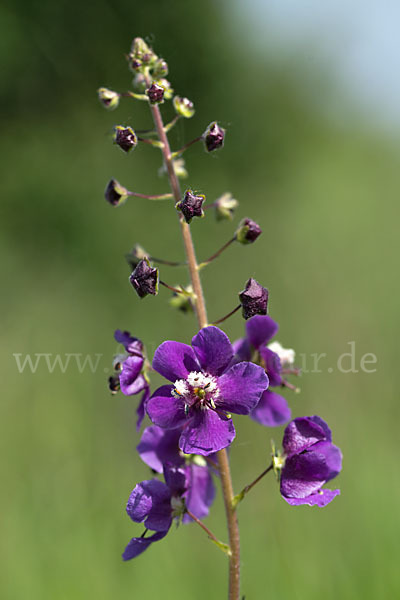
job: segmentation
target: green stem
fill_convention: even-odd
[[[273,464],[271,464],[268,468],[261,473],[254,481],[243,488],[242,491],[233,498],[232,503],[234,508],[236,507],[238,503],[242,501],[245,496],[265,475],[273,469]]]

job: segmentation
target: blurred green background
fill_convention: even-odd
[[[337,482],[343,494],[327,508],[289,507],[281,498],[273,477],[260,483],[240,508],[243,589],[246,599],[393,599],[400,591],[399,551],[398,394],[393,377],[397,367],[398,285],[395,264],[398,229],[399,152],[397,136],[387,138],[338,99],[335,120],[321,110],[337,93],[328,73],[314,61],[270,46],[267,53],[254,43],[251,25],[239,21],[227,2],[131,2],[19,1],[1,4],[2,163],[1,252],[3,291],[0,298],[2,322],[1,482],[1,598],[50,600],[130,598],[217,599],[226,597],[226,559],[194,525],[180,528],[135,561],[124,564],[119,557],[129,539],[141,531],[123,512],[132,487],[150,474],[134,452],[139,438],[135,431],[136,397],[110,396],[105,382],[115,348],[113,329],[126,328],[146,342],[150,355],[163,339],[189,340],[196,330],[195,318],[170,311],[167,290],[140,302],[130,287],[124,255],[137,241],[153,254],[178,260],[184,255],[172,204],[133,200],[115,210],[103,200],[104,185],[113,176],[134,192],[163,193],[168,183],[157,176],[159,153],[144,145],[127,157],[110,142],[114,124],[128,124],[139,129],[152,125],[146,105],[126,100],[115,113],[107,113],[95,98],[100,85],[124,91],[132,80],[124,59],[134,35],[148,36],[156,52],[167,58],[174,90],[196,102],[196,117],[178,125],[171,138],[176,149],[200,133],[216,118],[228,129],[225,149],[213,157],[195,145],[185,155],[190,172],[187,185],[205,193],[210,201],[229,189],[241,203],[234,223],[217,224],[211,214],[191,226],[199,258],[206,258],[231,236],[237,220],[248,215],[261,224],[265,233],[252,247],[233,246],[203,273],[210,321],[230,311],[247,278],[253,275],[270,289],[270,315],[280,322],[279,341],[307,356],[307,370],[312,370],[310,355],[326,353],[318,373],[303,374],[300,395],[286,394],[295,416],[318,413],[328,421],[344,454],[344,469]],[[254,478],[268,462],[271,436],[280,443],[281,434],[239,417],[235,421],[238,436],[231,453],[234,480],[237,490]],[[96,373],[70,366],[65,373],[41,363],[35,372],[18,373],[14,353],[101,354]],[[355,341],[357,373],[341,373],[335,362]],[[219,537],[227,539],[220,495],[207,522]],[[243,320],[237,314],[223,327],[233,340],[243,334]],[[161,277],[172,284],[186,283],[184,271],[164,268]],[[360,371],[360,358],[369,352],[378,358],[375,373]],[[166,118],[172,116],[171,107],[162,107]]]

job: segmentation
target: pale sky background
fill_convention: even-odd
[[[276,44],[286,53],[300,52],[303,60],[315,61],[329,69],[329,76],[339,83],[343,94],[349,98],[362,115],[371,120],[371,125],[389,131],[394,129],[400,132],[400,0],[228,0],[229,10],[234,10],[241,23],[245,20],[254,36],[254,43],[263,51]]]

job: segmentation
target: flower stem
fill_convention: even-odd
[[[236,236],[232,238],[227,242],[216,252],[206,260],[199,265],[199,269],[207,265],[215,259],[236,240]]]
[[[149,195],[141,193],[133,192],[129,192],[128,195],[131,196],[138,197],[150,200],[164,200],[173,198],[172,194],[170,193],[154,195]]]
[[[228,318],[234,314],[241,308],[241,304],[240,304],[237,306],[225,316],[213,322],[213,325],[216,325],[223,322],[228,319]]]
[[[227,452],[224,448],[217,453],[229,535],[229,541],[231,552],[229,559],[229,600],[239,600],[240,588],[240,538],[236,512],[232,504],[234,495]],[[180,223],[190,276],[195,296],[194,305],[200,329],[208,325],[205,302],[193,242],[189,225],[180,217]],[[164,126],[159,106],[150,104],[153,119],[162,147],[161,149],[166,167],[171,189],[176,202],[180,201],[182,196],[178,179],[174,170],[173,159],[167,135]],[[150,82],[148,77],[148,86]]]
[[[202,136],[200,136],[187,143],[181,148],[177,151],[174,151],[172,155],[174,159],[180,155],[187,149],[195,143],[201,140],[202,138]]]
[[[273,468],[273,464],[271,464],[268,468],[261,473],[254,481],[243,488],[241,492],[234,497],[232,501],[233,507],[236,507],[238,503],[242,501],[246,494]]]
[[[220,541],[203,522],[199,519],[186,507],[186,512],[192,519],[194,521],[203,529],[211,540],[225,553],[229,556],[231,555],[231,551],[228,545]]]

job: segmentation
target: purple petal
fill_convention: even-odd
[[[193,350],[190,346],[179,342],[171,341],[166,341],[159,346],[156,351],[154,356],[152,365],[155,370],[171,382],[181,379],[186,379],[189,373],[193,371],[197,371],[201,370]]]
[[[140,376],[141,370],[144,362],[142,357],[130,356],[122,363],[122,370],[119,375],[121,391],[126,395],[133,395],[143,390],[146,383],[143,376]]]
[[[144,429],[140,442],[137,447],[138,452],[142,460],[151,468],[159,473],[163,473],[163,463],[168,462],[179,465],[183,463],[184,459],[180,456],[178,443],[181,433],[179,429],[167,430],[154,425]]]
[[[127,352],[131,354],[134,354],[138,356],[142,356],[143,348],[143,343],[138,338],[132,337],[128,331],[115,330],[114,337],[117,342],[122,344]]]
[[[186,406],[183,401],[179,398],[174,397],[172,394],[173,386],[169,385],[165,385],[157,389],[147,402],[146,407],[147,414],[152,422],[158,426],[167,429],[173,429],[183,425],[187,420],[184,407]]]
[[[154,542],[162,539],[167,535],[167,531],[163,531],[161,532],[157,532],[152,535],[148,537],[142,538],[143,537],[136,538],[132,538],[125,549],[124,553],[122,555],[123,560],[126,561],[132,559],[136,557],[142,553]]]
[[[323,507],[330,503],[337,495],[340,495],[340,490],[321,489],[307,497],[303,498],[287,498],[283,496],[284,500],[289,504],[293,506],[298,505],[302,505],[306,504],[310,506],[316,505],[320,507]]]
[[[131,519],[136,522],[143,522],[145,519],[145,526],[149,529],[157,531],[165,531],[170,527],[171,521],[171,506],[170,502],[171,496],[168,487],[161,481],[155,479],[144,481],[136,485],[129,498],[127,505],[126,510]]]
[[[187,491],[184,495],[187,507],[197,518],[201,519],[207,516],[211,505],[215,497],[215,489],[212,477],[207,467],[194,464],[191,464],[186,467],[187,477]],[[184,523],[192,521],[191,517],[186,514],[183,518]]]
[[[277,333],[279,326],[271,317],[262,315],[257,315],[247,320],[246,325],[247,337],[254,348],[258,349],[263,346]]]
[[[268,389],[263,393],[259,402],[255,408],[251,413],[250,417],[261,425],[273,427],[285,424],[291,418],[291,411],[284,397]]]
[[[177,497],[181,497],[186,489],[186,474],[184,468],[178,467],[170,463],[164,464],[164,478],[172,496]]]
[[[342,457],[339,448],[328,442],[320,442],[300,454],[296,454],[287,459],[281,474],[281,492],[283,496],[294,498],[305,498],[316,492],[328,481],[332,479],[340,472],[341,468]]]
[[[219,375],[224,372],[232,360],[234,352],[228,337],[222,330],[214,326],[210,326],[202,329],[192,338],[192,345],[198,359],[203,370],[212,375]]]
[[[252,349],[250,343],[247,338],[242,338],[235,341],[232,345],[234,352],[235,358],[238,362],[247,361],[251,361],[252,353]]]
[[[282,368],[281,361],[278,355],[274,352],[268,348],[264,347],[259,350],[262,361],[262,366],[264,367],[269,379],[269,385],[274,387],[276,386],[280,386],[282,382],[281,372]]]
[[[137,417],[136,429],[139,431],[145,415],[145,411],[147,400],[149,399],[150,393],[150,389],[148,385],[145,388],[136,411]]]
[[[180,448],[184,453],[206,455],[216,452],[226,447],[232,442],[236,435],[234,426],[231,420],[209,409],[205,409],[197,411],[193,419],[189,422],[182,432],[179,443]]]
[[[220,392],[220,396],[217,401],[219,407],[230,412],[238,414],[249,414],[251,410],[255,408],[262,394],[268,388],[268,378],[263,368],[252,363],[246,362],[242,362],[232,366],[224,375],[218,378],[218,387]]]
[[[318,417],[314,416],[315,417],[305,417],[297,418],[289,423],[285,430],[282,444],[285,452],[290,457],[292,454],[299,453],[320,441],[330,440],[330,430],[324,421]]]

